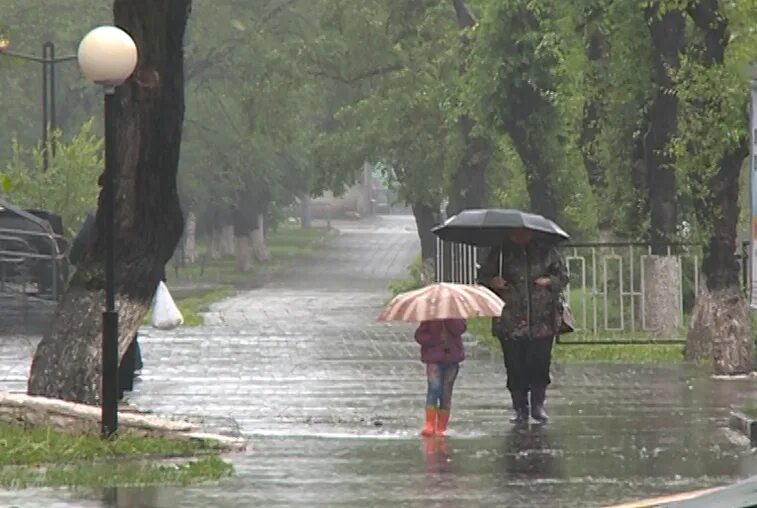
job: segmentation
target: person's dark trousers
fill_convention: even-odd
[[[133,338],[122,358],[118,371],[119,399],[123,398],[124,391],[132,391],[135,374],[135,370],[138,370],[137,363],[141,364],[141,356],[137,340],[137,335]]]
[[[517,422],[527,421],[529,412],[528,393],[531,392],[531,416],[540,421],[546,421],[546,414],[544,410],[544,402],[546,394],[546,388],[551,382],[550,374],[551,354],[553,339],[506,338],[500,340],[504,356],[504,361],[507,373],[507,387],[511,394],[516,415],[513,420]]]

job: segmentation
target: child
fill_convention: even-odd
[[[464,360],[464,352],[462,340],[462,335],[466,329],[466,321],[462,319],[422,321],[415,333],[415,339],[421,346],[421,361],[427,365],[428,389],[426,407],[426,422],[420,433],[424,436],[438,435],[445,436],[450,415],[451,400],[453,387],[459,370],[459,363]]]

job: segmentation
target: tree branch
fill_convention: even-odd
[[[393,65],[385,66],[370,70],[350,77],[346,77],[329,73],[323,70],[311,70],[307,71],[310,75],[329,79],[346,84],[353,84],[359,81],[373,77],[392,73],[404,69],[404,66],[400,64],[395,64]]]
[[[459,28],[469,28],[473,27],[477,23],[477,19],[468,5],[466,0],[452,0],[453,5],[455,9],[458,21]]]
[[[278,5],[272,9],[261,19],[260,24],[262,25],[266,24],[287,8],[300,0],[287,0]]]

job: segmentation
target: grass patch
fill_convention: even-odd
[[[149,437],[122,436],[108,442],[92,435],[70,435],[48,428],[32,428],[0,423],[0,485],[13,488],[21,488],[29,486],[103,486],[120,485],[187,484],[222,478],[232,473],[232,467],[219,457],[220,450],[211,442],[206,442]],[[175,462],[177,458],[182,458],[182,463],[169,463],[171,458]]]
[[[757,406],[753,405],[751,405],[741,408],[740,407],[740,411],[746,415],[748,417],[753,419],[757,419]]]
[[[153,460],[133,461],[122,463],[85,463],[39,467],[26,467],[0,468],[0,487],[18,489],[32,487],[72,487],[76,486],[99,487],[163,485],[180,485],[184,486],[209,481],[215,481],[231,475],[233,470],[232,466],[217,456],[199,458],[183,464],[169,463],[157,463]]]
[[[200,289],[192,291],[187,296],[179,297],[174,296],[175,302],[183,316],[184,320],[183,326],[194,327],[203,325],[204,321],[202,313],[208,311],[211,304],[234,294],[234,289],[230,287],[222,287],[215,289]],[[152,310],[150,310],[144,320],[144,325],[150,325],[152,318]]]
[[[625,344],[617,345],[589,344],[585,345],[565,344],[555,344],[552,356],[553,360],[563,362],[598,362],[641,363],[673,363],[682,361],[684,344]],[[497,351],[501,350],[499,342],[491,333],[491,320],[486,318],[468,320],[468,331],[487,347]],[[647,338],[642,334],[623,334],[621,338],[620,334],[612,338],[629,340]],[[570,337],[571,341],[577,337]]]

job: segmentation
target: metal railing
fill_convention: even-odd
[[[672,244],[667,247],[667,254],[676,258],[678,267],[676,297],[676,309],[680,326],[673,337],[655,337],[647,318],[648,310],[645,262],[652,254],[652,247],[649,243],[629,242],[585,242],[560,245],[571,279],[565,290],[565,297],[573,312],[576,332],[561,338],[560,343],[592,344],[627,343],[668,343],[685,341],[685,325],[699,288],[701,276],[700,271],[701,247],[693,244]],[[436,280],[468,284],[476,283],[479,261],[485,253],[480,248],[437,240]]]
[[[42,261],[49,261],[50,273],[50,296],[56,301],[62,296],[66,258],[65,248],[60,247],[66,245],[66,239],[60,235],[48,232],[0,228],[0,291],[6,292],[10,286],[20,287],[21,292],[26,293],[27,289],[36,283],[37,291],[41,296],[45,266],[37,267],[31,266]],[[34,239],[41,240],[50,247],[44,254],[30,241]]]

